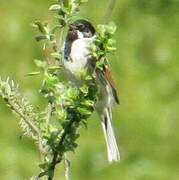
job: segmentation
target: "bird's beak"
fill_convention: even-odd
[[[69,30],[72,31],[77,30],[77,27],[71,24],[70,26],[69,24]]]

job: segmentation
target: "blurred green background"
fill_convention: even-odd
[[[114,108],[114,125],[120,147],[121,155],[121,163],[108,166],[106,158],[106,151],[102,132],[99,121],[95,115],[89,119],[88,130],[82,129],[78,147],[75,154],[71,155],[72,162],[71,171],[72,180],[171,180],[178,180],[179,178],[179,110],[179,13],[179,0],[119,0],[113,14],[113,20],[117,23],[118,29],[116,36],[118,49],[115,55],[110,60],[117,86],[120,95],[121,105]],[[9,76],[19,82],[23,93],[35,104],[41,106],[43,101],[38,92],[41,80],[40,77],[25,77],[24,75],[36,69],[32,59],[41,58],[41,50],[39,45],[34,39],[35,33],[31,25],[33,21],[37,19],[44,20],[50,20],[53,16],[47,10],[50,5],[55,2],[52,0],[33,0],[29,1],[9,0],[0,0],[0,76],[5,77]],[[24,180],[38,172],[37,164],[40,159],[40,156],[33,142],[29,139],[25,137],[21,138],[22,133],[18,125],[18,120],[4,104],[0,99],[0,180]],[[89,0],[89,3],[83,6],[81,14],[90,19],[95,24],[101,23],[102,18],[108,5],[108,0],[103,0],[97,1],[93,0]],[[64,179],[64,173],[63,168],[59,166],[55,179]]]

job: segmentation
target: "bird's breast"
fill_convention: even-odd
[[[69,60],[65,60],[64,64],[67,69],[72,73],[75,74],[77,73],[84,68],[87,64],[90,53],[89,47],[90,49],[90,44],[92,41],[92,39],[90,38],[81,38],[83,39],[78,39],[73,42],[71,48],[70,56]]]

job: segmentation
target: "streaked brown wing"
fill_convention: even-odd
[[[113,95],[115,100],[117,104],[121,104],[120,103],[118,96],[117,91],[115,87],[115,83],[112,77],[112,74],[109,68],[107,67],[109,66],[105,66],[104,69],[104,75],[106,79],[109,83],[112,89]]]

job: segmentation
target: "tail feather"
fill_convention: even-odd
[[[116,140],[114,132],[111,121],[112,119],[112,117],[111,108],[106,108],[104,112],[104,113],[101,118],[102,118],[102,122],[101,120],[103,130],[106,143],[107,147],[108,159],[109,162],[111,163],[115,161],[119,161],[120,160],[120,156]]]

